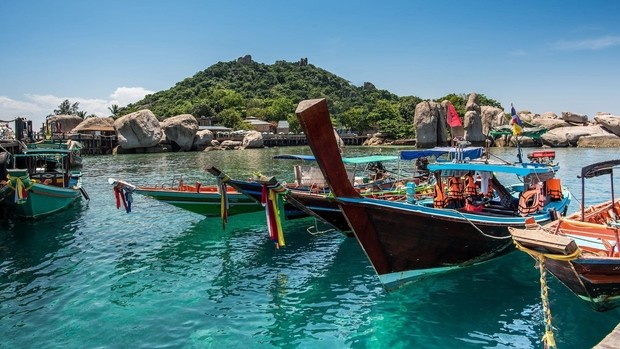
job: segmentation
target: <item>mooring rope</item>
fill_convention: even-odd
[[[545,348],[552,349],[557,348],[555,341],[552,324],[552,319],[549,301],[548,287],[546,281],[546,272],[545,262],[546,258],[562,261],[569,261],[578,258],[581,254],[581,250],[578,248],[572,253],[568,255],[561,255],[544,253],[530,249],[524,246],[514,239],[513,241],[517,249],[527,253],[538,261],[539,265],[541,290],[541,297],[543,308],[545,327],[545,333],[542,338]]]

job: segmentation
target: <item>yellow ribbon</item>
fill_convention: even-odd
[[[7,176],[8,181],[7,186],[15,191],[15,203],[21,204],[27,200],[23,196],[23,192],[30,190],[36,182],[31,180],[29,186],[25,186],[23,181],[30,178],[27,176],[22,176],[20,177],[8,175]]]

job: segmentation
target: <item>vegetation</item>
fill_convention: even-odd
[[[72,115],[77,116],[84,119],[97,116],[93,114],[88,115],[86,111],[79,110],[79,102],[71,103],[67,98],[59,105],[58,109],[54,109],[53,114],[47,115],[48,118],[55,115]]]
[[[181,114],[191,114],[197,117],[216,117],[218,124],[237,129],[247,129],[251,126],[242,121],[247,117],[252,116],[275,124],[279,120],[288,120],[291,131],[299,133],[300,129],[294,110],[300,100],[326,97],[336,127],[349,129],[354,132],[377,130],[398,138],[412,137],[414,133],[412,123],[415,107],[422,99],[415,96],[400,97],[385,90],[380,90],[370,83],[366,83],[362,86],[354,86],[350,82],[327,71],[305,62],[303,64],[279,61],[272,65],[267,65],[255,62],[233,62],[220,62],[178,83],[172,88],[149,95],[142,100],[121,109],[114,105],[108,109],[117,117],[142,109],[150,109],[158,118],[162,119]],[[452,94],[436,100],[448,99],[453,103],[460,115],[464,115],[467,96]],[[481,104],[499,106],[498,102],[481,95]]]

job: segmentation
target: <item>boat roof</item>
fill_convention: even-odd
[[[405,160],[412,160],[423,157],[427,157],[432,156],[439,157],[448,153],[450,158],[456,158],[457,147],[435,147],[433,148],[426,149],[404,150],[400,152],[400,159]],[[484,147],[467,147],[462,149],[464,158],[476,159],[482,157],[484,151]]]
[[[391,161],[395,161],[399,159],[399,156],[393,155],[368,155],[370,156],[347,157],[342,158],[343,163],[348,164],[358,164],[374,162]],[[316,161],[315,157],[311,155],[284,154],[283,154],[274,156],[273,159],[285,159],[289,160],[312,161]]]
[[[533,174],[541,174],[553,172],[557,169],[544,164],[533,163],[519,164],[493,164],[478,162],[459,163],[445,162],[437,163],[429,164],[428,167],[429,171],[433,172],[438,171],[466,171],[497,172],[515,174],[521,176],[525,176]]]
[[[316,161],[315,157],[312,155],[308,155],[288,154],[280,154],[282,155],[277,155],[272,158],[275,159],[294,160],[307,161]]]
[[[17,153],[13,156],[20,157],[34,156],[38,156],[45,155],[43,156],[64,155],[68,155],[72,152],[68,149],[48,148],[35,148],[31,149],[27,149],[22,152],[24,153]]]
[[[600,176],[600,175],[611,174],[613,168],[620,165],[620,159],[616,160],[610,160],[592,164],[582,168],[581,175],[582,178],[590,178]]]
[[[384,155],[371,155],[369,156],[351,157],[347,157],[342,159],[343,163],[348,164],[358,164],[374,162],[393,161],[395,161],[399,159],[399,157],[395,155],[394,156]]]

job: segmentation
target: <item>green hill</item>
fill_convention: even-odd
[[[397,137],[405,137],[413,135],[414,131],[411,125],[415,105],[423,100],[414,96],[400,97],[386,90],[379,90],[371,83],[366,83],[362,86],[354,86],[350,82],[327,71],[307,63],[307,59],[302,59],[298,62],[277,61],[273,66],[255,62],[247,56],[236,61],[218,63],[178,83],[172,88],[149,95],[142,100],[127,106],[119,111],[118,116],[142,109],[150,109],[160,120],[176,115],[189,113],[197,117],[216,117],[219,124],[235,128],[249,128],[242,120],[250,115],[274,123],[280,120],[288,120],[292,131],[300,131],[294,112],[299,101],[306,99],[327,98],[334,123],[341,127],[349,128],[355,131],[374,129],[390,133]],[[450,99],[458,109],[464,110],[466,96],[452,94],[437,100]]]

